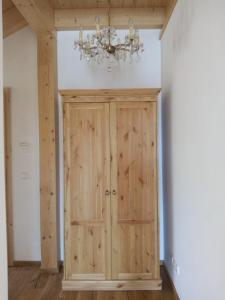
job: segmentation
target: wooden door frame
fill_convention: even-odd
[[[74,277],[81,278],[86,281],[89,280],[108,280],[111,276],[111,230],[110,225],[111,217],[110,213],[111,201],[110,194],[105,196],[105,191],[110,190],[110,146],[109,137],[110,129],[108,121],[109,119],[110,108],[108,103],[84,103],[64,103],[63,108],[63,117],[64,163],[64,230],[64,252],[65,256],[64,265],[64,277],[65,281],[71,278],[71,274]],[[77,109],[78,111],[81,109],[101,111],[102,123],[100,126],[104,125],[102,131],[104,138],[102,140],[105,146],[102,154],[105,158],[101,169],[104,175],[103,186],[103,198],[101,203],[104,204],[104,214],[100,217],[103,220],[94,220],[94,223],[99,225],[104,228],[104,232],[99,249],[103,249],[105,256],[103,265],[105,270],[101,273],[98,273],[98,278],[96,277],[96,273],[90,274],[86,278],[84,274],[72,274],[72,270],[70,263],[72,259],[71,254],[73,247],[71,243],[71,225],[83,225],[87,226],[93,224],[91,220],[89,221],[77,220],[71,223],[71,200],[70,179],[70,174],[71,156],[70,158],[71,146],[70,138],[71,132],[71,120],[70,118],[72,109]],[[79,252],[76,256],[80,257]],[[81,239],[80,243],[82,243]]]
[[[135,102],[124,102],[122,97],[122,102],[114,102],[110,104],[111,108],[110,123],[111,121],[111,158],[111,182],[112,186],[111,189],[115,191],[112,201],[112,238],[113,236],[112,244],[114,249],[118,251],[113,252],[112,261],[113,266],[112,271],[112,279],[115,280],[121,279],[125,280],[141,278],[144,280],[160,280],[159,248],[158,221],[159,217],[158,212],[158,201],[157,188],[158,184],[157,169],[157,160],[156,156],[157,148],[157,99],[153,102],[143,102],[141,98]],[[146,138],[146,147],[149,154],[149,163],[147,169],[149,172],[145,180],[149,180],[148,188],[149,194],[145,197],[147,203],[151,204],[151,212],[153,212],[153,223],[149,214],[144,217],[141,215],[135,222],[131,216],[128,220],[125,213],[122,218],[119,215],[119,183],[121,179],[117,174],[121,174],[128,168],[129,170],[129,163],[127,162],[126,168],[122,171],[119,167],[119,162],[120,156],[127,157],[123,153],[124,149],[122,148],[119,150],[118,146],[122,140],[119,141],[118,134],[123,126],[118,125],[118,121],[123,119],[119,117],[119,109],[125,109],[134,111],[134,109],[140,109],[147,111],[148,116],[145,120],[146,133],[149,139]],[[153,254],[154,254],[154,263],[150,263],[148,255],[145,261],[151,264],[145,267],[149,269],[149,270],[142,273],[125,273],[120,274],[119,270],[120,260],[118,243],[119,229],[122,224],[133,225],[137,224],[142,225],[147,225],[150,233],[151,229],[155,235],[148,237],[151,242],[152,248],[147,250]],[[136,122],[132,123],[133,130],[136,126],[138,122],[136,119]],[[128,127],[125,132],[129,132]],[[123,196],[125,199],[130,197]],[[141,190],[143,189],[143,185],[141,185]],[[121,160],[121,166],[123,163]],[[128,146],[129,149],[132,148]],[[151,224],[150,226],[146,224]]]

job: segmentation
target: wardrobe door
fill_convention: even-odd
[[[112,278],[124,280],[129,279],[159,279],[158,235],[157,212],[157,171],[156,148],[156,136],[157,132],[156,123],[156,102],[121,102],[111,104],[110,110],[111,124],[110,122],[111,140],[112,162],[111,168],[112,210]]]
[[[102,280],[111,278],[111,257],[110,200],[110,176],[109,121],[109,104],[101,103],[64,103],[64,117],[65,173],[65,279],[78,280]]]

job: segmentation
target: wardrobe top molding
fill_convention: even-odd
[[[64,102],[75,102],[80,101],[82,97],[83,99],[82,103],[86,98],[86,102],[97,102],[97,101],[96,97],[100,98],[103,97],[102,101],[119,100],[119,97],[123,96],[126,97],[133,97],[131,98],[143,97],[142,101],[156,101],[159,94],[161,90],[160,88],[145,88],[143,89],[79,89],[61,90],[59,91],[60,95],[64,98]],[[119,101],[122,101],[121,97]]]
[[[62,90],[58,91],[63,98],[63,103],[70,102],[78,102],[82,103],[99,102],[117,102],[122,101],[124,102],[129,101],[152,102],[156,102],[159,94],[161,90],[160,88],[156,88],[152,89],[144,88],[146,89],[80,89]]]

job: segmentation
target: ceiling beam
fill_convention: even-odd
[[[39,32],[54,31],[54,11],[47,0],[11,0],[23,16],[27,22],[35,32]]]
[[[7,10],[3,13],[3,36],[4,38],[12,34],[25,27],[28,25],[25,19],[24,18],[17,9],[18,8],[14,7]]]
[[[165,8],[161,7],[156,7],[154,8],[112,8],[110,11],[110,22],[113,27],[123,29],[128,28],[128,23],[130,18],[134,20],[135,28],[143,29],[162,28],[164,24],[165,18]],[[100,16],[100,22],[102,26],[108,26],[108,9],[100,8],[95,9],[59,9],[55,10],[55,26],[56,30],[73,30],[78,29],[81,27],[84,29],[95,29],[95,20],[96,16]]]

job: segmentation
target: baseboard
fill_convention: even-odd
[[[41,267],[41,262],[39,261],[14,261],[12,266],[9,267]]]
[[[55,274],[59,273],[59,268],[46,268],[48,269],[40,267],[40,272],[45,273],[51,274]]]
[[[165,261],[162,261],[159,263],[163,266],[167,276],[169,280],[174,292],[176,296],[177,300],[180,300],[180,298],[178,294],[172,279],[168,270],[166,266]]]
[[[59,261],[58,268],[46,269],[41,267],[41,261],[22,261],[18,260],[20,261],[15,261],[12,263],[14,264],[8,267],[39,267],[41,272],[46,273],[58,273],[60,269],[61,271],[63,267],[63,262],[61,261]]]
[[[143,280],[135,281],[137,280],[123,281],[116,280],[104,281],[81,281],[73,280],[75,281],[67,280],[63,280],[62,283],[62,287],[63,291],[119,291],[140,290],[161,290],[162,288],[162,281],[160,280]]]

